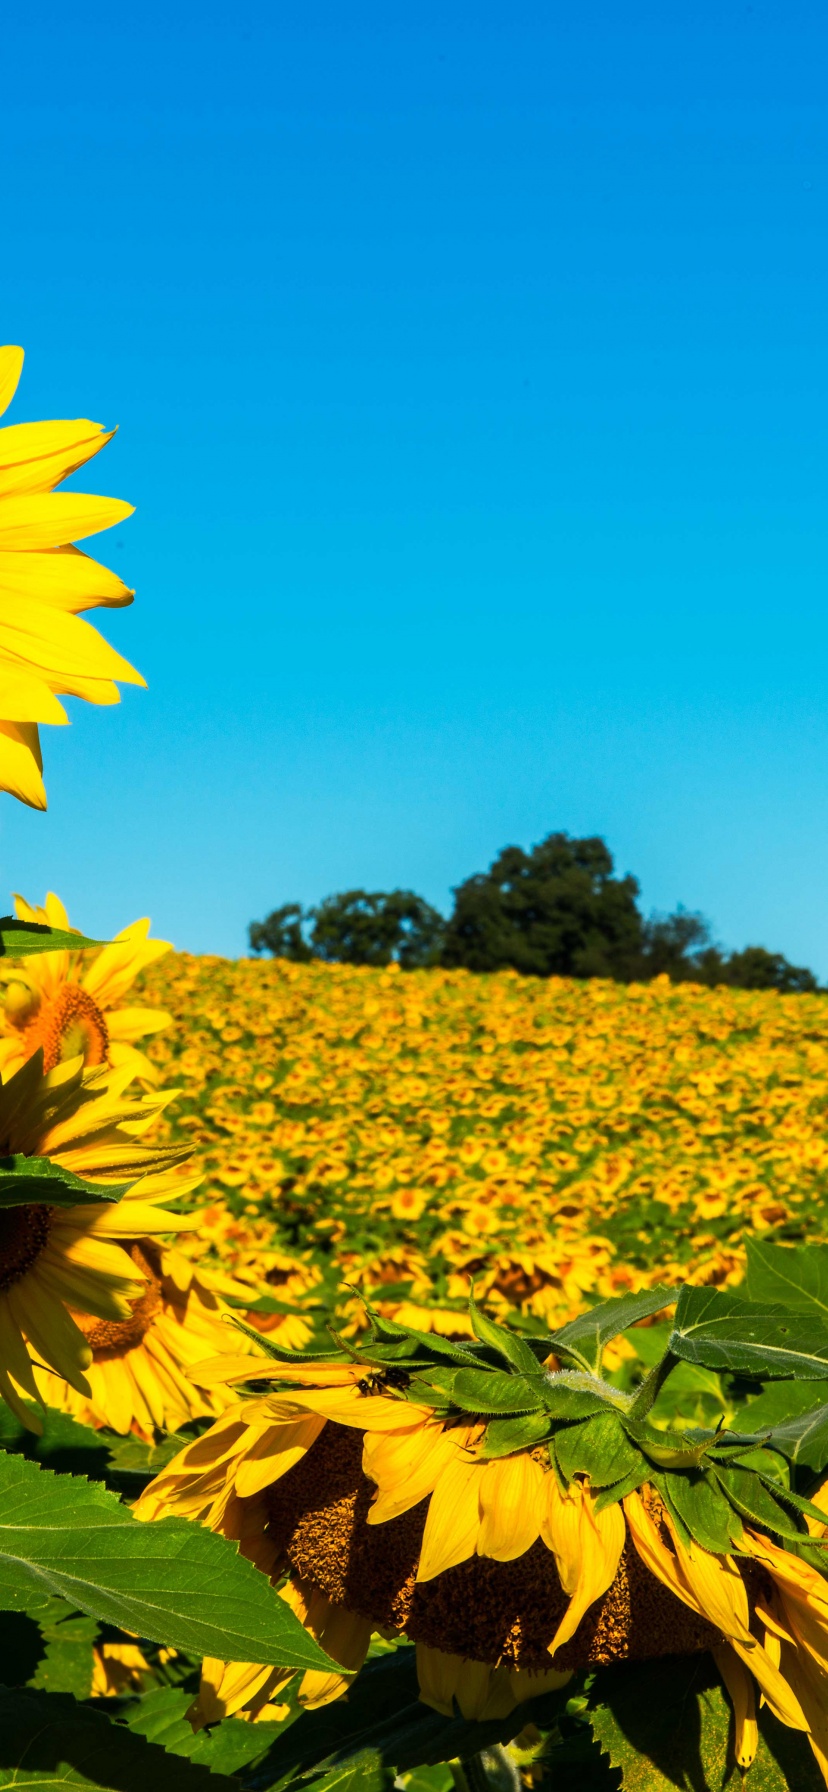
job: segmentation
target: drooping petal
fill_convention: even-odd
[[[525,1554],[540,1536],[541,1502],[546,1477],[541,1465],[525,1453],[488,1462],[482,1472],[480,1486],[481,1522],[477,1553],[505,1562],[516,1559]]]

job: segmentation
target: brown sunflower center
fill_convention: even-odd
[[[81,1054],[88,1066],[96,1066],[106,1061],[109,1047],[109,1035],[104,1015],[88,992],[76,984],[66,984],[52,1000],[41,1002],[36,1012],[25,1027],[24,1039],[29,1056],[39,1047],[43,1048],[45,1072],[53,1069],[60,1063]]]
[[[130,1302],[131,1314],[129,1319],[122,1321],[99,1320],[90,1316],[75,1313],[73,1317],[91,1346],[96,1361],[106,1361],[121,1356],[141,1343],[162,1305],[160,1259],[157,1250],[149,1240],[135,1241],[127,1247],[132,1260],[148,1279],[145,1291],[136,1299]]]
[[[52,1209],[42,1204],[10,1208],[0,1214],[0,1293],[5,1292],[21,1279],[34,1265],[48,1241]]]
[[[358,1431],[329,1422],[306,1458],[268,1490],[269,1533],[285,1561],[301,1579],[320,1587],[333,1601],[387,1629],[404,1630],[410,1638],[467,1659],[535,1668],[571,1669],[623,1659],[642,1659],[707,1650],[722,1640],[719,1632],[694,1614],[649,1573],[629,1541],[610,1590],[588,1610],[572,1640],[556,1652],[553,1665],[547,1649],[568,1603],[550,1551],[538,1540],[522,1558],[504,1564],[478,1555],[424,1584],[415,1579],[428,1505],[426,1500],[401,1517],[376,1526],[367,1524],[373,1488],[361,1469],[362,1437]]]

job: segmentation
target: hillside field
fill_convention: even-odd
[[[151,1048],[165,1081],[178,1087],[165,1122],[174,1138],[188,1137],[204,1164],[209,1252],[233,1269],[265,1264],[274,1296],[312,1316],[335,1309],[346,1326],[361,1322],[357,1289],[390,1316],[460,1332],[470,1282],[491,1307],[517,1308],[529,1325],[559,1323],[594,1298],[678,1276],[720,1284],[739,1283],[746,1234],[789,1240],[828,1237],[828,1003],[825,998],[671,985],[665,978],[646,985],[526,979],[510,972],[492,975],[177,956],[163,960],[143,978],[143,996],[173,1013],[175,1024]]]

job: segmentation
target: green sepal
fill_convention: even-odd
[[[652,1473],[650,1466],[643,1457],[639,1457],[638,1463],[621,1479],[600,1490],[595,1500],[595,1511],[599,1512],[611,1505],[619,1502],[649,1479]]]
[[[606,1408],[617,1409],[619,1396],[606,1382],[599,1385],[584,1385],[595,1382],[593,1378],[580,1371],[563,1371],[545,1377],[543,1392],[544,1406],[551,1417],[567,1422],[573,1422],[607,1410]],[[582,1384],[574,1378],[582,1376]]]
[[[463,1368],[455,1375],[453,1386],[453,1400],[464,1412],[487,1414],[526,1413],[540,1410],[544,1404],[543,1378],[539,1375],[534,1378],[534,1386],[527,1377],[494,1370]]]
[[[548,1416],[542,1412],[533,1412],[528,1414],[491,1420],[487,1428],[483,1445],[478,1454],[484,1459],[495,1459],[507,1456],[517,1451],[529,1449],[540,1443],[549,1435],[551,1427]]]
[[[230,1317],[232,1325],[258,1347],[261,1353],[270,1359],[286,1364],[303,1364],[309,1367],[320,1364],[345,1363],[353,1359],[349,1357],[348,1353],[340,1350],[328,1351],[315,1350],[310,1352],[297,1352],[279,1344],[267,1335],[248,1325],[234,1314]],[[255,1358],[251,1358],[251,1381],[256,1381]]]
[[[780,1502],[760,1477],[747,1468],[718,1466],[714,1472],[728,1499],[740,1516],[764,1529],[790,1540],[798,1540],[804,1533],[793,1523]]]
[[[578,1473],[588,1475],[592,1486],[598,1488],[607,1487],[627,1477],[641,1462],[641,1456],[624,1432],[618,1414],[608,1411],[556,1432],[554,1440],[555,1455],[562,1473],[567,1483]]]
[[[704,1471],[684,1471],[676,1473],[658,1472],[651,1477],[673,1516],[679,1519],[681,1527],[706,1550],[715,1554],[728,1554],[740,1541],[743,1528],[741,1519],[713,1477]]]
[[[429,1355],[442,1357],[461,1365],[473,1366],[479,1361],[471,1348],[465,1348],[434,1333],[426,1333],[411,1327],[404,1327],[382,1317],[377,1311],[366,1304],[366,1311],[370,1320],[375,1343],[394,1345],[410,1341],[422,1347]]]
[[[716,1433],[712,1432],[696,1441],[688,1441],[690,1433],[660,1431],[645,1423],[636,1421],[627,1416],[624,1420],[625,1431],[632,1440],[654,1464],[664,1469],[697,1468],[716,1440]]]
[[[757,1469],[756,1474],[777,1498],[805,1517],[810,1517],[822,1525],[828,1524],[828,1514],[808,1499],[798,1494],[791,1487],[782,1486]],[[828,1538],[823,1542],[819,1539],[810,1538],[811,1544],[819,1548],[828,1547]]]
[[[77,951],[101,947],[109,942],[94,940],[75,932],[53,928],[44,923],[23,921],[14,916],[0,916],[0,955],[16,959],[30,955],[61,950]]]
[[[538,1362],[536,1355],[525,1340],[496,1323],[479,1310],[471,1294],[469,1301],[470,1322],[475,1336],[480,1342],[493,1348],[501,1358],[518,1371],[531,1375],[537,1374]]]
[[[599,1373],[605,1343],[645,1318],[650,1317],[676,1300],[678,1293],[676,1288],[659,1285],[654,1288],[605,1300],[552,1334],[548,1341],[550,1351],[570,1358],[591,1373]]]
[[[44,1205],[67,1208],[83,1205],[115,1205],[132,1186],[132,1182],[116,1185],[104,1185],[87,1181],[49,1158],[16,1153],[0,1158],[0,1210],[24,1205]]]

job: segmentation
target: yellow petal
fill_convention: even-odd
[[[114,431],[104,432],[101,426],[80,418],[72,422],[26,423],[0,429],[0,495],[46,493],[85,463],[112,439]]]
[[[480,1463],[467,1461],[458,1455],[444,1470],[430,1499],[416,1579],[425,1582],[468,1559],[475,1553],[480,1529],[479,1493],[482,1470]]]
[[[66,711],[52,692],[48,684],[36,671],[4,660],[0,653],[0,713],[5,719],[19,723],[45,723],[64,726],[68,721]]]
[[[595,1496],[585,1487],[582,1497],[580,1537],[580,1556],[577,1581],[567,1609],[549,1646],[552,1655],[572,1637],[588,1608],[608,1590],[615,1578],[626,1538],[626,1529],[620,1503],[612,1504],[599,1512],[595,1512]]]
[[[421,1425],[395,1433],[366,1433],[363,1449],[363,1470],[368,1478],[377,1483],[378,1494],[368,1513],[368,1523],[377,1525],[398,1516],[411,1509],[432,1492],[442,1472],[457,1452],[450,1435],[438,1424]]]
[[[110,646],[92,625],[80,618],[33,599],[22,605],[18,599],[0,595],[0,654],[14,666],[35,671],[57,688],[68,692],[77,681],[108,682],[143,682],[129,663]],[[0,524],[3,508],[0,504]]]
[[[254,1442],[247,1451],[236,1473],[235,1488],[240,1498],[249,1498],[278,1480],[305,1456],[324,1428],[327,1420],[317,1415],[309,1415],[292,1422],[273,1426]]]
[[[5,345],[0,348],[0,415],[7,409],[16,391],[23,365],[24,351],[20,346]]]
[[[42,778],[42,763],[37,724],[0,720],[0,788],[32,808],[45,811],[47,806],[45,789]]]
[[[743,1773],[752,1765],[758,1744],[758,1729],[753,1682],[749,1672],[729,1644],[724,1644],[711,1650],[734,1708],[735,1724],[735,1752],[737,1765]]]
[[[34,599],[73,614],[96,606],[121,607],[132,602],[135,593],[114,573],[71,544],[40,552],[0,551],[0,593],[18,598]]]
[[[546,1477],[540,1464],[525,1453],[487,1463],[481,1475],[480,1491],[481,1522],[477,1553],[502,1561],[509,1561],[524,1555],[540,1536],[541,1501]]]
[[[31,550],[40,551],[73,542],[111,527],[133,514],[134,507],[120,500],[77,493],[50,493],[41,495],[14,497],[0,501],[0,549],[18,551]]]

